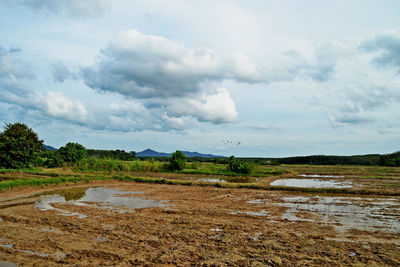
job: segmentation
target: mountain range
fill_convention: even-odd
[[[172,153],[168,153],[158,152],[150,149],[146,149],[146,150],[136,153],[136,156],[139,157],[169,157],[173,154]],[[184,151],[180,151],[187,157],[192,157],[213,158],[224,158],[224,156],[209,154],[204,154],[196,152]]]
[[[51,146],[43,144],[44,149],[47,150],[54,151],[58,149]]]

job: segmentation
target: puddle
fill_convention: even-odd
[[[217,232],[222,232],[222,229],[216,228],[211,228],[210,231]]]
[[[11,262],[1,261],[0,262],[0,267],[17,267],[17,265]]]
[[[298,177],[302,177],[315,178],[343,178],[346,176],[340,176],[330,175],[326,175],[310,174],[301,174],[299,175],[298,176]]]
[[[257,232],[259,233],[256,233],[253,235],[246,233],[242,233],[247,236],[254,241],[259,241],[259,237],[263,234],[261,232]]]
[[[0,244],[0,247],[5,248],[13,249],[15,247],[11,244]]]
[[[115,226],[113,225],[104,225],[104,228],[107,230],[114,230],[115,228]]]
[[[325,223],[331,224],[338,232],[345,232],[352,229],[367,231],[400,232],[400,201],[396,199],[375,198],[329,197],[316,196],[311,198],[298,196],[299,197],[287,197],[281,198],[285,203],[273,203],[276,205],[288,208],[281,218],[291,221],[317,221],[317,219],[306,219],[298,216],[305,212],[318,217]]]
[[[94,241],[99,242],[106,242],[109,240],[105,237],[97,237],[99,238],[95,238]]]
[[[217,182],[224,183],[227,181],[215,178],[201,178],[203,179],[198,179],[195,181],[208,182]]]
[[[265,202],[265,200],[261,199],[257,199],[253,200],[247,201],[247,203],[252,204],[261,204]]]
[[[164,207],[168,205],[163,202],[145,199],[143,198],[128,196],[134,194],[140,194],[140,192],[121,191],[117,189],[112,189],[104,187],[98,187],[96,188],[80,188],[79,190],[75,189],[49,192],[42,194],[40,200],[35,203],[36,207],[43,211],[48,210],[54,210],[60,212],[61,215],[70,216],[78,216],[78,218],[87,218],[87,215],[79,213],[66,211],[52,206],[52,204],[69,204],[78,206],[93,207],[104,209],[110,209],[122,213],[133,211],[137,209],[155,207]]]
[[[342,182],[331,180],[308,179],[299,179],[293,178],[291,179],[279,179],[274,181],[269,184],[272,186],[284,186],[293,187],[312,188],[350,188],[353,186],[351,182]]]
[[[40,229],[39,231],[43,232],[47,232],[60,234],[64,234],[65,233],[60,230],[55,228],[54,229],[50,229],[44,228],[46,229]]]
[[[34,255],[42,257],[49,257],[49,254],[35,252],[30,250],[26,250],[16,249],[16,251],[32,255]]]
[[[16,251],[32,255],[34,255],[42,257],[48,257],[49,255],[47,254],[35,252],[30,250],[26,250],[18,249],[14,248],[14,245],[12,244],[6,243],[8,244],[1,244],[0,242],[0,247],[4,248],[15,249],[15,251]],[[2,241],[4,241],[3,238]]]
[[[268,215],[267,211],[263,210],[259,211],[236,211],[231,213],[235,215],[238,214],[246,214],[252,216],[266,216]]]

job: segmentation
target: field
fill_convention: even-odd
[[[286,265],[308,266],[313,265],[400,266],[400,168],[389,167],[335,166],[310,166],[302,165],[256,166],[252,173],[240,175],[226,171],[226,165],[203,163],[189,164],[189,168],[179,172],[163,172],[157,162],[114,162],[105,164],[89,164],[67,168],[24,170],[14,171],[0,169],[0,264],[14,264],[28,266],[71,265],[84,266],[169,265],[239,266]],[[295,182],[290,186],[284,186],[285,182]]]

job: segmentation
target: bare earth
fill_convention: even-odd
[[[400,250],[399,207],[400,197],[381,198],[382,203],[390,202],[390,206],[382,206],[379,210],[383,216],[389,216],[389,224],[377,225],[372,229],[359,226],[343,226],[343,222],[358,220],[345,213],[331,216],[313,211],[328,196],[285,192],[242,189],[231,189],[207,187],[128,183],[110,181],[86,183],[84,187],[103,187],[128,192],[143,192],[123,194],[124,197],[137,197],[159,201],[165,206],[130,210],[125,207],[118,209],[111,208],[103,209],[105,202],[96,205],[76,205],[72,202],[56,203],[50,206],[60,210],[40,210],[36,204],[46,196],[31,196],[35,193],[59,189],[83,187],[83,185],[16,189],[0,192],[0,261],[29,266],[73,265],[77,266],[176,265],[232,266],[291,265],[305,266],[314,265],[341,265],[400,266]],[[374,200],[352,195],[363,208],[368,209]],[[349,205],[347,197],[335,196],[340,198],[337,207]],[[290,213],[289,203],[303,208],[294,213]],[[83,218],[62,211],[83,214]],[[317,206],[309,206],[312,201]]]

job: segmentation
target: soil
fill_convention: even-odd
[[[298,266],[325,265],[332,266],[349,265],[400,266],[400,233],[381,231],[368,232],[355,229],[344,232],[338,232],[333,225],[322,222],[316,214],[305,212],[296,215],[305,221],[292,221],[281,218],[288,208],[273,204],[283,202],[282,198],[289,196],[308,196],[303,194],[242,189],[131,183],[109,181],[105,182],[94,182],[83,185],[68,185],[40,188],[21,188],[0,192],[0,261],[26,266],[41,266],[68,265],[81,266],[174,265],[231,266],[294,265]],[[89,217],[66,216],[55,210],[42,211],[35,207],[35,202],[41,198],[37,193],[51,190],[82,187],[106,186],[124,191],[139,191],[142,198],[163,201],[169,205],[165,207],[137,209],[131,212],[121,213],[116,210],[74,205],[70,203],[52,204],[55,208],[84,214]]]

